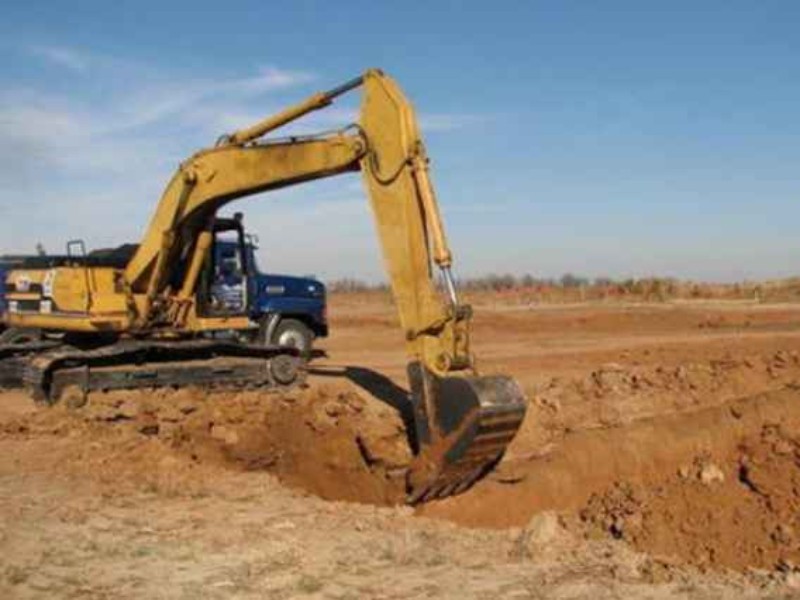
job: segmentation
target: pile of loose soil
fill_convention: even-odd
[[[620,482],[601,493],[593,494],[580,514],[582,520],[598,530],[626,540],[639,549],[658,555],[677,556],[682,560],[704,568],[728,567],[738,569],[752,567],[793,571],[800,562],[800,433],[778,422],[764,425],[759,433],[744,437],[736,447],[723,452],[701,454],[650,485]]]
[[[584,376],[564,379],[554,377],[544,384],[528,390],[532,400],[529,414],[509,452],[524,454],[557,442],[566,434],[584,429],[600,429],[625,426],[639,420],[677,412],[691,412],[769,390],[776,390],[800,382],[800,354],[795,351],[779,351],[774,353],[741,357],[722,357],[700,362],[689,362],[672,366],[655,365],[637,366],[607,363]]]
[[[600,535],[625,539],[638,549],[704,568],[728,567],[742,570],[748,567],[793,569],[800,561],[798,509],[800,505],[800,393],[795,387],[757,395],[690,413],[644,419],[625,427],[583,430],[567,435],[551,452],[508,461],[466,495],[421,507],[419,513],[475,527],[523,527],[534,515],[551,509],[560,512],[589,537]]]
[[[198,477],[207,477],[208,467],[242,470],[264,470],[274,474],[290,486],[301,488],[327,499],[386,504],[403,502],[405,491],[405,475],[411,454],[403,423],[395,410],[344,387],[331,384],[281,394],[252,391],[210,394],[198,389],[125,392],[90,395],[87,405],[73,410],[61,405],[22,417],[4,425],[4,433],[85,437],[93,441],[63,454],[63,470],[87,471],[106,480],[118,480],[121,486],[143,481],[159,487],[181,488],[198,483],[191,471],[202,464]]]

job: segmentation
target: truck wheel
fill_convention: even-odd
[[[297,348],[303,356],[309,356],[313,344],[314,334],[306,324],[301,321],[294,319],[285,319],[280,321],[276,328],[271,341],[278,346],[291,347]]]
[[[0,333],[0,344],[21,344],[41,340],[41,331],[34,329],[26,329],[12,327]]]

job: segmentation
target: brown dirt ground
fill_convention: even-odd
[[[413,510],[402,505],[404,469],[411,458],[402,421],[392,404],[405,382],[401,334],[387,302],[339,295],[332,302],[332,337],[321,344],[331,356],[316,363],[307,388],[281,395],[252,392],[212,394],[200,389],[92,395],[86,407],[39,409],[19,392],[0,393],[0,597],[335,598],[796,597],[800,589],[800,306],[705,302],[656,305],[478,306],[473,341],[483,372],[505,372],[519,379],[532,402],[521,430],[499,467],[465,494]]]

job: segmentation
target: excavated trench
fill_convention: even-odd
[[[783,358],[780,373],[768,359],[763,365],[741,364],[718,369],[685,368],[669,375],[652,373],[592,374],[585,383],[567,382],[534,396],[531,410],[518,439],[498,469],[463,495],[420,507],[418,514],[473,527],[524,527],[535,514],[548,510],[558,511],[567,525],[586,537],[616,537],[654,555],[707,568],[792,568],[800,563],[800,391],[792,382],[800,373],[800,360]],[[282,395],[247,392],[211,395],[199,390],[96,394],[82,408],[43,410],[2,427],[5,434],[65,433],[89,440],[78,454],[63,458],[65,468],[128,483],[143,479],[153,485],[155,474],[180,473],[179,490],[190,489],[194,477],[213,487],[213,468],[269,471],[289,485],[328,499],[392,505],[404,501],[404,473],[411,457],[403,424],[396,410],[349,386],[315,382],[310,388]],[[629,418],[607,418],[610,408],[624,406],[634,398]],[[577,420],[578,406],[587,414],[582,423]],[[551,409],[560,397],[561,408]]]
[[[745,398],[692,413],[648,419],[620,428],[582,431],[566,436],[554,451],[542,457],[508,461],[499,474],[479,484],[468,494],[423,507],[420,514],[447,519],[466,526],[494,528],[524,526],[533,515],[549,509],[566,515],[572,526],[590,535],[605,535],[625,539],[641,550],[706,567],[773,568],[800,563],[800,390],[788,389]]]

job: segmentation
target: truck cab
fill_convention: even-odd
[[[315,278],[266,273],[261,271],[256,254],[258,241],[256,237],[245,233],[241,223],[241,216],[238,212],[233,219],[217,218],[210,257],[201,280],[200,309],[208,315],[240,314],[245,311],[251,319],[259,325],[258,336],[261,342],[295,347],[305,354],[311,351],[314,339],[328,336],[326,293],[325,285]]]

